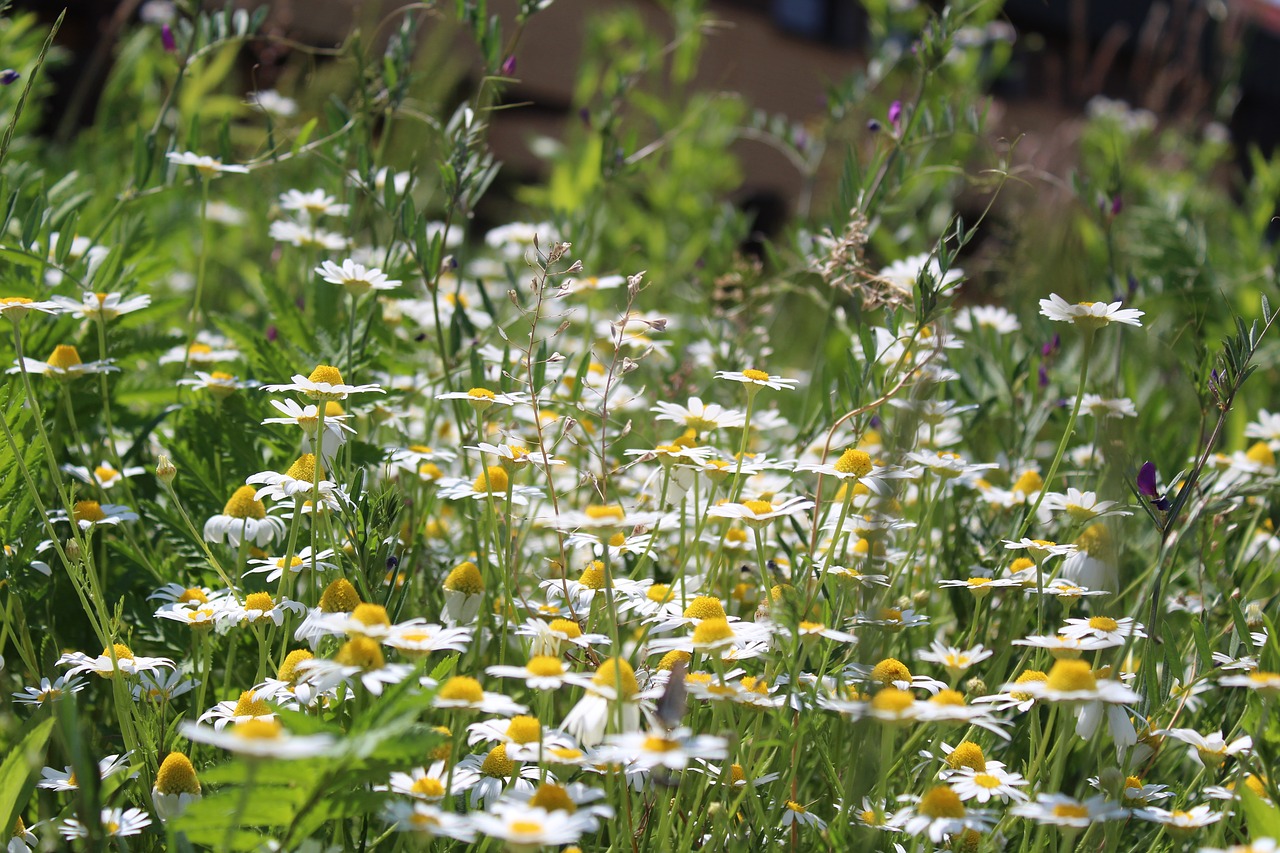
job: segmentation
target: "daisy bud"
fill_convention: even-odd
[[[82,550],[77,540],[73,538],[66,541],[64,545],[64,550],[67,558],[73,562],[79,562],[82,555]]]
[[[177,470],[171,460],[166,455],[161,455],[158,459],[155,471],[157,478],[166,485],[170,485],[176,476]]]

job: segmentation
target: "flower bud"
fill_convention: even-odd
[[[158,459],[155,471],[157,478],[161,480],[165,485],[170,485],[176,476],[177,471],[176,467],[168,457],[164,455],[160,455]]]

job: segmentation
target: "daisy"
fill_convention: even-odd
[[[189,722],[182,723],[179,730],[182,736],[193,742],[209,744],[236,753],[248,756],[284,760],[290,760],[322,757],[334,753],[336,744],[334,738],[328,734],[294,735],[287,731],[278,719],[255,719],[222,730]]]
[[[1181,728],[1173,728],[1152,733],[1169,737],[1189,745],[1188,754],[1191,759],[1202,766],[1211,769],[1217,768],[1230,756],[1237,755],[1246,756],[1251,752],[1253,744],[1252,738],[1247,735],[1227,743],[1220,730],[1207,736],[1201,735],[1193,729]]]
[[[199,681],[176,669],[168,672],[162,671],[140,673],[137,683],[130,687],[134,700],[150,702],[156,704],[165,704],[177,697],[186,694],[199,685]]]
[[[112,678],[118,671],[129,676],[162,668],[174,669],[175,663],[167,658],[135,656],[127,645],[118,643],[95,658],[80,652],[64,653],[57,662],[58,666],[71,665],[64,676],[69,678],[83,672],[93,672],[103,677]]]
[[[640,727],[641,701],[649,697],[648,692],[642,694],[631,665],[620,658],[610,658],[602,662],[585,691],[584,695],[561,722],[561,730],[573,735],[583,746],[592,747],[600,743],[611,726],[619,725],[622,732],[638,731]]]
[[[1020,774],[1008,771],[998,762],[986,762],[986,766],[980,769],[964,766],[946,773],[944,777],[953,790],[962,801],[975,800],[984,804],[995,798],[1006,803],[1010,800],[1025,801],[1029,798],[1021,789],[1029,783]]]
[[[374,384],[356,386],[345,384],[342,375],[336,367],[322,364],[317,366],[307,378],[296,374],[288,384],[262,386],[264,390],[271,392],[294,391],[302,393],[314,400],[331,400],[340,401],[355,393],[386,393],[383,389]]]
[[[268,514],[265,504],[257,498],[257,491],[250,484],[238,488],[227,501],[221,513],[210,517],[204,525],[203,534],[205,541],[213,543],[225,542],[233,547],[238,548],[242,542],[249,542],[261,548],[285,532],[285,524],[281,519]]]
[[[475,723],[468,726],[468,746],[483,742],[500,742],[507,746],[506,756],[515,761],[538,761],[544,752],[554,749],[562,750],[575,748],[576,744],[572,738],[543,726],[535,716],[517,715],[509,720],[502,718]]]
[[[262,424],[277,424],[296,425],[302,429],[307,438],[304,449],[312,450],[312,443],[319,428],[319,406],[314,404],[303,407],[290,398],[282,401],[272,399],[269,403],[284,416],[263,419]],[[355,430],[345,423],[351,418],[335,401],[326,401],[324,425],[325,431],[324,451],[326,457],[331,457],[347,439],[348,434],[355,434]]]
[[[205,630],[217,627],[219,611],[217,606],[213,604],[194,604],[172,603],[160,607],[154,614],[156,618],[179,622],[194,630]]]
[[[50,767],[44,767],[41,771],[41,779],[35,784],[38,788],[56,791],[74,791],[80,789],[73,767],[67,766],[60,771]],[[98,779],[104,780],[112,775],[125,770],[129,763],[129,753],[120,754],[112,754],[100,759],[98,763]]]
[[[607,635],[590,633],[584,634],[578,622],[566,619],[555,619],[548,622],[535,618],[531,618],[516,629],[516,635],[532,637],[529,654],[533,657],[545,656],[558,657],[564,653],[566,645],[575,646],[585,649],[593,645],[607,645],[610,641]],[[579,599],[579,605],[584,610],[589,609],[591,598]]]
[[[1058,635],[1032,635],[1027,637],[1012,641],[1012,645],[1033,647],[1049,651],[1055,659],[1074,659],[1080,657],[1082,652],[1112,647],[1110,642],[1090,637],[1086,638],[1075,638]]]
[[[268,234],[271,239],[300,248],[314,249],[330,252],[346,250],[352,244],[349,238],[341,234],[314,226],[307,222],[297,222],[286,220],[281,220],[270,223]]]
[[[54,510],[49,513],[49,520],[55,522],[73,520],[80,529],[86,531],[100,525],[116,525],[124,521],[138,520],[139,516],[126,506],[107,503],[101,504],[96,501],[85,500],[74,502],[69,518],[66,510]]]
[[[301,456],[284,472],[263,471],[246,478],[246,485],[261,485],[254,495],[256,501],[265,496],[277,501],[308,498],[315,494],[328,503],[345,496],[337,484],[329,480],[316,481],[316,458],[314,454],[306,453]]]
[[[479,681],[468,676],[454,676],[443,683],[435,694],[432,703],[433,707],[441,709],[462,709],[504,716],[511,716],[526,713],[527,707],[513,701],[503,694],[483,691]]]
[[[504,444],[496,445],[482,442],[474,446],[467,445],[464,449],[493,454],[499,457],[500,465],[513,469],[526,465],[532,464],[544,469],[550,466],[559,466],[567,464],[564,460],[558,459],[540,450],[531,451],[522,445],[516,444]]]
[[[1224,816],[1223,812],[1215,812],[1207,803],[1184,810],[1167,810],[1152,806],[1133,810],[1133,815],[1143,820],[1161,824],[1172,832],[1187,832],[1208,826],[1221,820]]]
[[[47,678],[42,678],[38,686],[25,686],[22,691],[11,694],[16,703],[42,707],[47,703],[56,701],[71,693],[79,692],[88,686],[88,682],[82,678],[71,676],[61,676],[52,682]]]
[[[1052,320],[1072,323],[1086,330],[1093,331],[1114,322],[1140,327],[1144,311],[1121,308],[1122,302],[1118,301],[1112,303],[1094,302],[1069,303],[1056,294],[1051,294],[1050,298],[1040,300],[1040,313]]]
[[[752,368],[742,371],[717,371],[715,378],[742,383],[748,386],[748,394],[753,394],[764,387],[776,390],[794,390],[798,383],[797,380],[786,379],[776,375],[771,375],[764,371]]]
[[[278,201],[280,208],[287,212],[300,214],[304,218],[308,220],[313,217],[328,216],[345,216],[349,211],[349,205],[338,203],[336,199],[321,189],[304,192],[294,189],[290,189],[280,195]]]
[[[1065,512],[1074,523],[1083,523],[1108,515],[1129,516],[1130,512],[1115,508],[1119,505],[1114,501],[1099,501],[1095,492],[1089,491],[1082,492],[1074,488],[1069,488],[1065,494],[1053,493],[1046,493],[1041,507],[1054,511]]]
[[[108,321],[125,314],[140,310],[150,305],[151,299],[149,295],[138,295],[126,298],[121,293],[105,293],[88,291],[83,293],[80,301],[61,296],[52,296],[51,300],[60,306],[63,311],[76,319],[86,319]]]
[[[1201,847],[1198,853],[1276,853],[1280,848],[1280,844],[1275,839],[1264,837],[1255,839],[1252,843],[1241,845],[1234,845],[1225,849]]]
[[[1004,335],[1016,332],[1021,328],[1017,317],[1002,307],[991,305],[967,307],[956,313],[954,321],[955,327],[961,331],[970,332],[980,329],[989,329],[999,335]]]
[[[937,584],[941,588],[958,588],[967,589],[976,598],[982,598],[998,589],[1019,588],[1023,585],[1021,581],[1015,578],[995,578],[984,576],[973,576],[968,578],[956,579],[940,579]]]
[[[606,738],[605,744],[596,751],[596,759],[602,762],[617,763],[652,770],[662,767],[671,770],[683,770],[692,759],[723,760],[727,755],[728,742],[724,738],[704,735],[694,736],[688,728],[679,728],[670,732],[645,734],[641,732],[634,732],[612,735]]]
[[[548,811],[542,808],[507,803],[496,807],[493,811],[472,813],[472,824],[479,834],[504,841],[509,850],[534,850],[549,845],[555,846],[573,844],[594,826],[596,822],[591,816],[562,810]]]
[[[717,404],[704,404],[699,396],[690,397],[686,405],[657,401],[650,411],[656,413],[655,421],[669,421],[684,425],[699,434],[710,432],[719,429],[743,427],[745,420],[741,412],[726,409]]]
[[[313,555],[310,547],[306,546],[292,558],[280,557],[255,558],[248,561],[249,567],[245,569],[244,574],[266,574],[265,581],[269,583],[275,582],[283,575],[286,563],[289,563],[289,571],[296,575],[305,570],[325,571],[337,568],[336,564],[330,561],[335,555],[334,549],[326,549]]]
[[[186,755],[178,752],[170,752],[163,761],[158,770],[152,791],[152,798],[157,815],[163,820],[167,821],[181,816],[191,804],[202,797],[202,789],[190,760]]]
[[[918,651],[916,655],[918,659],[938,664],[947,669],[948,673],[954,680],[974,665],[993,656],[993,651],[985,648],[980,644],[972,649],[964,650],[948,646],[934,639],[931,643],[929,650]]]
[[[1095,394],[1087,394],[1082,398],[1081,407],[1081,413],[1090,415],[1099,418],[1137,417],[1137,411],[1133,401],[1128,398],[1105,398]]]
[[[297,666],[299,684],[311,685],[318,694],[328,693],[340,685],[352,684],[356,678],[371,695],[379,696],[387,685],[397,684],[407,679],[415,669],[407,664],[387,663],[377,642],[367,637],[357,636],[348,640],[336,653],[332,660],[313,658],[301,661]]]
[[[436,803],[443,799],[448,789],[448,768],[446,760],[433,762],[428,768],[418,767],[408,772],[392,772],[387,788],[392,792],[430,803]]]
[[[455,795],[467,791],[470,805],[474,808],[483,808],[489,803],[498,799],[508,788],[531,795],[546,774],[546,778],[555,782],[555,777],[534,764],[522,765],[508,757],[506,744],[498,744],[483,755],[467,755],[453,768],[453,788],[450,793]]]
[[[473,629],[468,627],[444,627],[440,625],[427,623],[423,620],[413,620],[395,625],[382,641],[384,645],[395,649],[408,658],[415,659],[433,651],[465,651],[472,640]]]
[[[994,823],[994,816],[985,811],[967,809],[956,791],[946,784],[932,787],[913,804],[895,816],[894,822],[899,825],[902,831],[914,836],[923,834],[936,844],[942,843],[945,837],[959,834],[966,830],[985,831]]]
[[[507,470],[500,466],[488,466],[472,481],[460,478],[445,478],[438,481],[439,495],[448,500],[462,500],[469,499],[481,501],[492,500],[506,503],[510,491],[510,503],[519,506],[527,506],[533,498],[542,498],[542,493],[538,488],[511,483]]]
[[[471,816],[445,811],[429,803],[419,802],[392,801],[387,805],[385,816],[396,832],[411,832],[427,837],[438,837],[449,838],[466,843],[473,842],[476,834]]]
[[[797,496],[785,500],[776,506],[772,501],[760,500],[750,500],[739,503],[725,503],[710,508],[707,512],[708,517],[718,518],[741,519],[753,527],[762,526],[773,519],[796,515],[806,512],[815,506],[814,501]]]
[[[1085,703],[1133,704],[1140,701],[1140,696],[1121,682],[1098,677],[1087,662],[1079,660],[1057,660],[1044,681],[1035,680],[1004,684],[1001,689],[1023,692],[1043,701],[1078,704]]]
[[[211,366],[220,362],[234,361],[240,359],[240,354],[227,338],[204,331],[196,333],[195,341],[188,346],[177,346],[165,352],[158,360],[158,364],[182,364]]]
[[[1001,540],[1007,550],[1028,550],[1036,560],[1040,561],[1050,556],[1061,556],[1073,554],[1079,549],[1073,544],[1059,544],[1046,540],[1034,540],[1025,537],[1018,541],[1008,540]]]
[[[807,807],[798,802],[788,800],[783,805],[780,827],[788,830],[793,824],[803,827],[814,827],[820,832],[825,831],[827,825],[825,821],[808,811]]]
[[[859,613],[853,617],[852,622],[853,626],[875,626],[884,628],[890,632],[912,627],[921,627],[929,624],[929,618],[923,614],[918,614],[912,609],[903,609],[886,607],[876,611]]]
[[[1144,626],[1131,618],[1123,617],[1118,620],[1103,616],[1095,616],[1090,618],[1070,618],[1060,631],[1061,635],[1072,639],[1093,640],[1100,640],[1115,646],[1123,645],[1126,639],[1131,637],[1146,638]]]
[[[528,402],[529,398],[527,394],[523,392],[498,393],[482,387],[475,387],[465,392],[449,392],[435,395],[436,400],[463,400],[468,402],[475,410],[482,411],[493,405],[515,406]]]
[[[255,592],[247,595],[242,602],[229,598],[222,599],[216,615],[217,625],[220,632],[224,633],[233,626],[251,625],[256,623],[269,621],[277,627],[281,626],[286,615],[290,613],[298,614],[306,611],[305,604],[287,599],[282,599],[277,603],[268,592]]]
[[[290,118],[298,112],[298,106],[296,101],[279,93],[274,89],[253,91],[246,95],[245,103],[282,118]]]
[[[412,176],[410,172],[392,172],[387,166],[379,169],[370,176],[364,176],[355,170],[348,172],[348,178],[351,184],[357,187],[375,190],[380,197],[386,186],[390,185],[397,195],[403,195],[409,186]],[[459,244],[462,238],[461,230],[455,226],[450,229],[450,241],[446,244],[451,246]],[[435,223],[428,223],[428,234],[436,233],[430,230],[432,225],[436,225],[437,229],[442,230],[442,226]]]
[[[56,301],[37,301],[27,297],[9,296],[0,298],[0,316],[10,320],[15,324],[32,311],[53,315],[61,314],[64,308]]]
[[[142,466],[127,467],[122,470],[117,470],[107,461],[103,461],[92,470],[83,466],[63,465],[62,469],[82,482],[105,489],[109,489],[118,484],[125,478],[138,476],[146,472]]]
[[[236,173],[243,174],[249,172],[249,168],[241,165],[223,164],[221,160],[205,155],[198,155],[190,151],[184,152],[169,151],[166,156],[169,162],[178,166],[189,166],[195,169],[203,179],[213,178],[225,173]]]
[[[368,268],[348,258],[339,266],[331,261],[326,261],[314,270],[327,282],[341,286],[352,296],[359,296],[370,291],[384,291],[398,288],[402,282],[398,280],[391,280],[379,268]]]
[[[565,671],[563,663],[559,657],[545,656],[534,656],[523,666],[491,666],[486,668],[486,674],[498,678],[514,678],[523,680],[529,689],[541,691],[553,691],[568,685],[585,687],[591,683],[592,677]]]
[[[726,659],[741,660],[764,653],[767,649],[767,643],[777,630],[772,623],[764,622],[757,623],[740,621],[731,622],[724,618],[703,619],[688,636],[680,638],[662,638],[651,641],[648,648],[652,654],[662,654],[675,650],[708,654],[712,652],[721,652],[716,656]]]
[[[22,372],[45,375],[60,380],[69,381],[85,375],[116,372],[120,369],[114,366],[111,359],[102,360],[86,363],[82,362],[76,347],[68,345],[57,345],[45,361],[24,357],[20,363],[14,362],[17,366],[9,368],[7,372],[11,374]]]
[[[944,275],[938,259],[930,253],[922,253],[891,262],[888,266],[881,269],[878,274],[879,279],[889,284],[901,293],[909,295],[914,293],[917,282],[923,272],[927,271],[939,292],[947,291],[958,285],[964,276],[963,270],[951,268]]]
[[[144,810],[137,808],[111,808],[100,811],[101,831],[109,837],[126,837],[141,834],[146,827],[151,825],[152,821]],[[90,833],[88,828],[75,818],[67,818],[59,828],[59,832],[67,839],[88,837]]]
[[[1246,675],[1230,676],[1220,679],[1219,684],[1226,687],[1245,687],[1265,695],[1272,696],[1280,694],[1280,674],[1262,671],[1255,671]]]
[[[1125,818],[1129,811],[1099,794],[1081,801],[1062,794],[1040,793],[1035,801],[1016,804],[1010,810],[1009,814],[1030,819],[1039,824],[1076,828],[1086,828],[1095,823]]]
[[[229,724],[237,725],[257,719],[272,720],[276,718],[275,712],[268,704],[264,696],[260,696],[251,690],[241,692],[238,699],[219,702],[211,709],[202,714],[197,721],[201,723],[211,722],[216,730],[221,731]]]

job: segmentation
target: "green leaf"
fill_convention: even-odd
[[[1272,838],[1280,838],[1280,809],[1257,795],[1246,785],[1237,785],[1250,835],[1255,838],[1267,837]]]
[[[0,768],[0,813],[6,833],[14,824],[34,787],[37,772],[44,762],[45,746],[55,723],[55,719],[51,716],[37,722],[29,721],[25,732],[14,745],[6,750],[8,754]]]

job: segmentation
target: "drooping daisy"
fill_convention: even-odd
[[[1093,302],[1069,303],[1055,293],[1048,298],[1039,300],[1041,314],[1052,320],[1071,323],[1089,331],[1101,328],[1114,322],[1141,327],[1141,319],[1145,312],[1135,309],[1121,308],[1122,302],[1117,301],[1111,303]]]
[[[617,657],[607,659],[600,665],[582,697],[562,721],[561,729],[572,735],[585,747],[594,747],[602,741],[606,732],[612,727],[619,726],[622,732],[638,731],[640,727],[641,703],[648,696],[641,691],[632,668],[627,661]]]
[[[283,401],[271,400],[270,404],[284,416],[264,419],[262,424],[287,424],[299,426],[305,434],[304,451],[314,452],[314,440],[319,427],[319,406],[314,404],[303,407],[290,398]],[[325,401],[324,433],[323,447],[326,458],[332,457],[340,446],[346,442],[348,435],[353,435],[356,431],[347,424],[350,417],[336,401]]]
[[[243,542],[250,542],[261,548],[285,532],[285,524],[280,518],[268,514],[265,504],[256,497],[257,490],[250,485],[238,487],[227,501],[222,512],[209,518],[203,528],[204,539],[209,542],[225,542],[233,547],[238,547]]]

